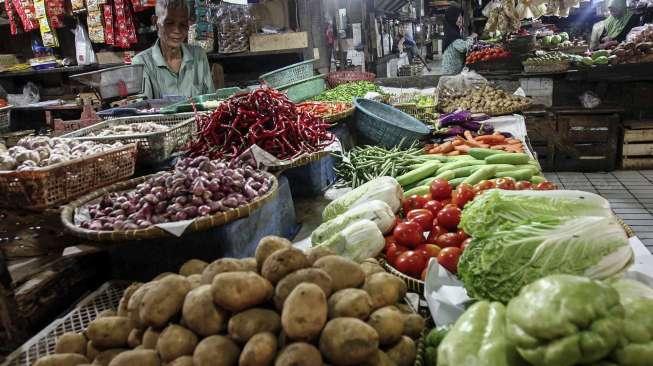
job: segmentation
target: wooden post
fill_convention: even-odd
[[[311,13],[311,8],[317,5],[320,2],[315,2],[317,4],[308,4],[314,2],[305,0],[297,0],[296,3],[299,21],[300,30],[308,33],[308,37],[307,48],[303,52],[303,56],[304,60],[314,59],[313,51],[314,45],[313,37],[315,37],[315,31],[313,28]]]

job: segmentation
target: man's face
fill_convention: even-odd
[[[188,35],[189,25],[189,17],[187,9],[183,8],[176,9],[168,9],[166,15],[161,24],[157,23],[158,33],[160,41],[169,47],[180,47]]]
[[[611,6],[608,8],[610,13],[613,17],[620,17],[622,14],[623,16],[623,9],[616,7]]]

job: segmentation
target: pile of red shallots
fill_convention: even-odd
[[[185,220],[210,215],[245,205],[268,192],[272,183],[269,177],[240,159],[229,163],[218,160],[213,161],[206,157],[184,158],[178,161],[174,170],[159,174],[138,185],[133,191],[122,193],[112,193],[102,198],[100,202],[88,207],[90,218],[82,222],[80,226],[92,230],[129,230],[146,228],[156,224]]]
[[[213,159],[237,157],[251,146],[255,144],[279,159],[283,160],[296,158],[302,155],[320,151],[330,144],[335,137],[326,130],[330,125],[320,118],[299,110],[294,103],[289,100],[285,94],[265,85],[247,94],[238,94],[224,101],[211,114],[196,115],[197,132],[187,148],[191,156],[207,156]]]

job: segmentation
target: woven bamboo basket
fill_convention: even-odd
[[[87,140],[105,143],[112,143],[118,141],[125,143],[137,143],[138,147],[138,163],[148,165],[156,165],[165,161],[186,144],[194,130],[194,113],[179,113],[181,114],[163,115],[153,115],[110,119],[62,136],[62,138],[71,138],[81,140]],[[127,135],[99,136],[90,136],[92,133],[100,131],[110,126],[137,123],[152,122],[169,127],[165,131]]]
[[[268,167],[268,171],[276,173],[281,172],[289,169],[306,165],[312,162],[317,161],[321,159],[330,153],[326,151],[319,151],[310,154],[306,154],[292,160],[282,162],[282,164]]]
[[[564,72],[568,70],[570,66],[570,61],[562,61],[560,62],[552,63],[540,65],[536,65],[524,64],[524,72],[529,73],[551,73]]]
[[[390,97],[389,102],[392,106],[410,115],[423,122],[437,121],[438,115],[438,110],[435,95],[432,96],[433,101],[433,105],[429,106],[419,106],[414,102],[411,101],[419,95],[406,93]]]
[[[0,172],[0,206],[16,208],[24,208],[40,210],[67,202],[89,192],[129,177],[134,174],[137,147],[134,143],[85,157],[45,167],[32,170]]]
[[[0,142],[4,142],[4,143],[7,148],[15,146],[21,138],[35,134],[36,130],[24,130],[20,131],[10,132],[0,135]]]
[[[115,242],[145,239],[153,239],[174,236],[170,233],[158,227],[154,226],[144,229],[117,231],[97,231],[82,228],[74,224],[74,216],[77,209],[110,193],[130,190],[156,174],[153,174],[118,183],[84,196],[64,207],[61,214],[61,218],[65,227],[78,237],[101,242]],[[278,187],[278,181],[272,174],[264,173],[271,179],[272,185],[267,193],[246,205],[205,217],[197,218],[186,228],[185,232],[194,232],[203,231],[226,224],[240,218],[244,218],[277,195]]]
[[[335,124],[340,121],[352,116],[353,115],[355,111],[355,107],[353,105],[348,109],[339,113],[334,114],[325,116],[323,118],[327,121],[333,124]]]

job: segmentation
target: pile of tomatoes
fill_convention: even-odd
[[[547,190],[555,189],[555,185],[547,181],[534,185],[527,181],[516,182],[513,178],[499,178],[491,180],[484,180],[473,186],[464,183],[459,185],[454,189],[447,180],[435,179],[430,186],[430,193],[424,196],[413,195],[403,200],[402,207],[405,218],[397,218],[396,224],[390,235],[386,236],[384,252],[388,263],[401,272],[412,277],[424,280],[428,263],[431,258],[436,258],[439,264],[452,273],[457,273],[457,267],[460,256],[472,240],[464,231],[458,228],[462,212],[462,208],[485,190],[496,188],[510,190],[522,190],[526,189]]]
[[[487,48],[480,50],[474,51],[469,54],[466,59],[466,64],[473,64],[477,62],[484,61],[491,61],[501,59],[505,59],[511,57],[511,53],[508,51],[500,47],[495,47],[493,48]]]
[[[0,108],[5,107],[8,105],[7,101],[5,99],[1,98],[0,99]]]

